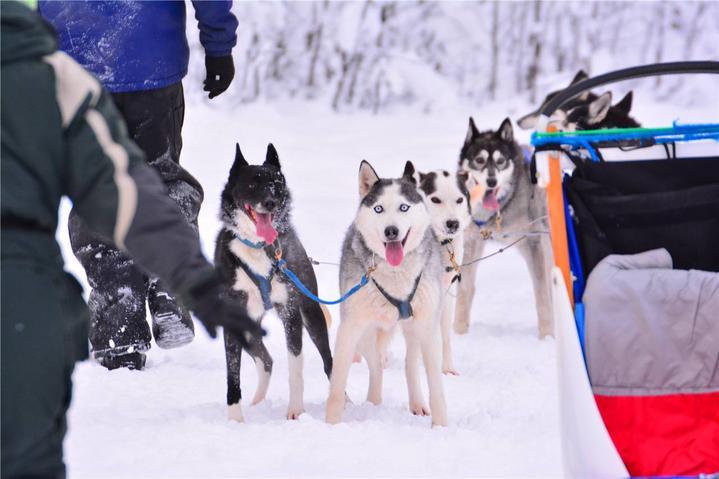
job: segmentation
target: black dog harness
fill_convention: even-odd
[[[407,319],[413,316],[413,310],[411,304],[417,290],[422,274],[421,272],[416,279],[412,290],[406,299],[402,301],[398,300],[387,293],[373,277],[372,280],[374,284],[387,301],[398,309],[399,315],[399,319]]]
[[[272,292],[271,282],[277,269],[276,264],[273,262],[269,275],[266,277],[256,273],[245,263],[239,258],[239,257],[235,257],[238,264],[258,288],[260,292],[263,303],[264,310],[266,311],[272,309],[273,307],[271,299],[271,290]]]

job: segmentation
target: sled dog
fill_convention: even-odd
[[[628,92],[616,105],[611,105],[612,95],[609,91],[599,95],[589,91],[585,91],[555,111],[549,121],[561,131],[571,131],[607,128],[628,128],[641,126],[638,122],[629,115],[633,99],[633,91]],[[538,109],[520,118],[517,123],[523,129],[532,129],[536,127],[536,123],[541,111],[561,90],[549,93]],[[581,69],[571,81],[569,86],[573,85],[587,79],[588,75]]]
[[[337,334],[333,369],[326,412],[326,422],[340,423],[345,403],[345,391],[349,371],[355,350],[364,356],[369,368],[369,385],[367,400],[375,405],[382,402],[382,378],[383,372],[379,342],[399,325],[406,340],[406,370],[410,411],[416,415],[432,415],[432,425],[447,425],[447,414],[442,381],[440,316],[442,296],[442,269],[440,248],[430,226],[430,217],[418,188],[412,163],[408,162],[400,179],[380,178],[368,162],[362,161],[359,172],[360,206],[344,240],[340,265],[340,291],[345,293],[360,282],[363,275],[369,274],[369,283],[340,305],[341,321]],[[424,362],[429,388],[429,408],[425,403],[420,387],[420,356]]]
[[[468,178],[468,172],[452,173],[445,170],[438,170],[427,173],[419,173],[419,188],[425,199],[431,222],[431,227],[441,247],[443,274],[442,286],[443,298],[441,317],[442,349],[442,373],[455,375],[459,374],[454,366],[451,349],[451,326],[455,313],[455,307],[458,285],[462,278],[460,267],[463,259],[464,239],[464,231],[471,221],[471,214],[469,196],[466,185]]]
[[[472,261],[482,256],[487,237],[491,237],[505,246],[527,234],[516,246],[527,263],[534,290],[540,337],[554,334],[550,292],[551,246],[549,238],[545,191],[531,183],[529,172],[529,164],[523,150],[515,140],[510,119],[505,119],[497,131],[479,131],[470,117],[468,131],[460,153],[459,171],[468,173],[471,182],[476,184],[471,191],[472,223],[466,228],[464,236],[464,263]],[[475,290],[475,279],[478,262],[464,268],[458,294],[454,327],[457,333],[462,334],[468,331],[470,313]]]
[[[290,220],[291,197],[281,167],[277,152],[272,144],[268,145],[265,162],[261,165],[249,165],[238,146],[228,181],[221,195],[221,214],[222,228],[216,241],[215,264],[228,286],[228,295],[236,297],[249,316],[260,322],[268,310],[274,309],[284,325],[288,350],[290,395],[287,419],[296,419],[303,411],[303,372],[302,337],[304,325],[322,358],[325,372],[329,378],[332,368],[332,358],[329,344],[325,311],[319,304],[307,298],[278,270],[277,256],[280,252],[287,265],[313,293],[317,294],[317,281],[311,264]],[[227,393],[228,415],[231,420],[243,421],[241,405],[240,370],[242,348],[234,337],[224,333],[227,374]],[[247,351],[254,360],[259,376],[257,389],[252,404],[262,401],[267,393],[273,361],[262,340],[258,339],[249,345]]]

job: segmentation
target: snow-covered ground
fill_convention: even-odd
[[[347,392],[355,404],[349,405],[342,425],[330,426],[323,422],[327,385],[316,350],[306,337],[305,382],[305,414],[293,423],[285,419],[288,394],[286,353],[282,328],[273,313],[264,321],[270,333],[266,340],[276,362],[267,401],[252,408],[244,400],[246,424],[226,420],[224,354],[221,340],[211,341],[199,325],[196,339],[190,346],[169,352],[152,347],[145,372],[107,371],[91,361],[78,365],[74,377],[75,387],[65,448],[70,477],[81,477],[384,476],[561,476],[559,413],[554,340],[538,340],[530,280],[519,254],[510,250],[481,264],[478,276],[479,289],[469,334],[454,337],[455,363],[462,375],[444,378],[450,423],[448,428],[431,429],[429,417],[414,417],[408,412],[403,366],[403,341],[396,336],[385,378],[384,405],[366,404],[367,366],[353,365]],[[496,128],[505,116],[516,117],[527,110],[519,102],[470,110],[457,107],[434,115],[394,114],[386,116],[336,115],[308,104],[252,105],[229,111],[199,104],[188,105],[184,135],[183,163],[205,187],[205,201],[199,222],[207,255],[211,258],[218,222],[219,195],[233,158],[234,142],[239,141],[248,160],[261,163],[267,142],[275,143],[294,198],[294,223],[309,254],[320,261],[338,262],[341,240],[358,204],[356,172],[361,159],[368,159],[382,176],[398,176],[406,160],[412,160],[419,169],[453,168],[470,112],[482,128]],[[678,115],[676,107],[645,104],[640,93],[634,98],[638,117],[648,126],[661,126],[677,118],[695,122],[716,120],[718,103]],[[316,266],[321,297],[338,297],[336,266]],[[256,371],[247,357],[242,374],[244,397],[251,397],[256,383]],[[85,278],[67,249],[66,230],[59,228],[69,269]],[[339,308],[331,308],[334,318],[331,333],[332,344],[339,321]]]

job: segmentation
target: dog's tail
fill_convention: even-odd
[[[320,303],[320,305],[326,324],[328,331],[331,327],[332,323],[332,318],[330,313],[326,305]]]

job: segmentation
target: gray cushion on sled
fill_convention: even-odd
[[[664,249],[657,249],[634,255],[609,255],[594,268],[588,279],[585,295],[585,341],[587,365],[594,393],[604,395],[648,395],[709,392],[719,390],[719,274],[695,270],[672,270],[672,256]]]

